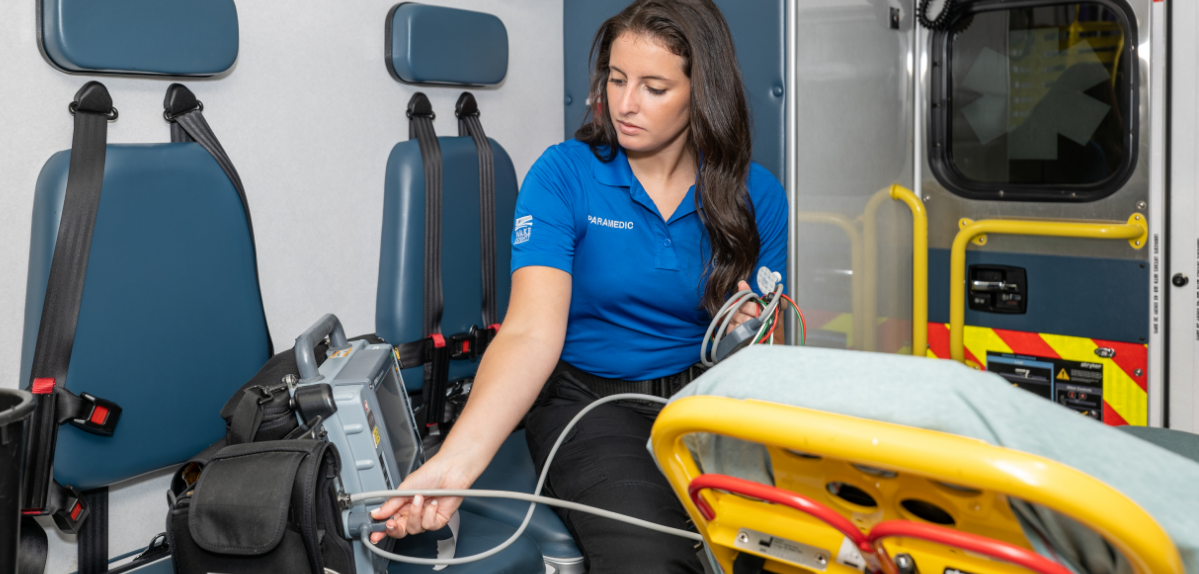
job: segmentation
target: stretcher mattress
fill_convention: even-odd
[[[1199,463],[1014,387],[997,375],[971,369],[958,363],[905,356],[811,348],[751,347],[722,362],[675,395],[673,400],[698,394],[768,401],[972,437],[996,445],[1052,459],[1086,473],[1112,486],[1146,509],[1174,540],[1188,572],[1199,572]],[[771,484],[770,467],[765,449],[729,438],[708,436],[691,444],[704,471],[722,473]],[[1040,529],[1061,527],[1061,517],[1047,512],[1020,513]],[[1075,568],[1081,571],[1122,571],[1126,565],[1116,563],[1110,568]],[[1074,544],[1079,552],[1086,553],[1085,545]]]

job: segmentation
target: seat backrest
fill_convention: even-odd
[[[196,142],[108,146],[101,197],[88,262],[81,306],[65,387],[75,393],[85,392],[118,403],[124,411],[112,437],[94,436],[68,425],[60,426],[54,467],[56,480],[83,490],[108,485],[186,460],[222,436],[225,428],[217,414],[225,402],[269,358],[269,339],[256,274],[253,241],[239,194],[214,157]],[[67,181],[70,150],[52,155],[40,173],[35,191],[20,380],[28,382]]]
[[[785,71],[785,0],[715,0],[730,28],[742,73],[753,122],[753,159],[771,172],[780,181],[784,179],[785,151],[784,125],[786,96]],[[589,98],[590,52],[593,39],[601,24],[627,6],[632,0],[565,1],[563,42],[565,87],[564,102],[565,138],[572,138],[587,112]]]
[[[393,78],[406,83],[464,85],[494,85],[504,81],[508,64],[508,36],[503,22],[492,14],[404,2],[393,7],[387,16],[385,46],[387,67]],[[395,145],[387,162],[382,239],[376,308],[376,334],[395,346],[430,336],[424,331],[425,177],[419,143],[414,138]],[[480,172],[478,151],[472,137],[439,137],[442,159],[441,280],[444,300],[440,333],[446,337],[489,326],[482,316],[483,291],[480,243]],[[494,157],[495,265],[496,309],[500,321],[506,312],[510,289],[510,243],[518,184],[510,157],[496,141],[488,138]],[[451,360],[448,373],[450,382],[474,375],[478,360]],[[416,366],[403,371],[406,387],[411,391],[422,389],[423,369]],[[449,109],[437,110],[444,121],[433,125],[443,134],[458,132]]]
[[[376,314],[376,333],[385,340],[396,345],[420,339],[428,335],[423,333],[425,225],[425,183],[420,147],[415,139],[396,144],[389,157],[386,170],[383,226]],[[479,162],[474,141],[469,137],[439,137],[443,167],[441,260],[444,309],[441,324],[445,336],[469,331],[472,326],[485,326],[482,317],[482,287],[479,232],[480,210],[479,185]],[[496,288],[499,318],[505,315],[511,287],[509,270],[511,258],[510,242],[517,192],[516,176],[511,160],[499,143],[489,138],[495,161],[495,202]],[[449,380],[454,381],[473,375],[478,365],[477,361],[455,360],[450,363]],[[422,368],[404,369],[405,386],[411,391],[420,390],[423,379]]]

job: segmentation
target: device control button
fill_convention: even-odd
[[[1172,284],[1177,287],[1182,287],[1188,285],[1189,279],[1185,274],[1181,273],[1176,273],[1172,278]]]

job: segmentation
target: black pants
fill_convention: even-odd
[[[666,479],[656,465],[646,446],[658,407],[623,403],[609,403],[596,408],[580,421],[560,448],[550,468],[545,490],[550,496],[597,507],[679,529],[687,529],[687,515]],[[589,574],[644,572],[663,573],[703,573],[695,541],[653,531],[586,513],[556,509],[583,553]],[[600,396],[568,373],[557,373],[551,380],[526,419],[526,435],[529,448],[540,474],[546,458],[562,430],[576,414]]]

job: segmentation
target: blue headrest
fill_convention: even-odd
[[[508,35],[503,23],[497,16],[479,12],[402,2],[391,9],[386,20],[385,46],[387,67],[393,77],[403,82],[475,85],[494,85],[503,81],[508,67]]]
[[[376,334],[392,344],[398,345],[423,338],[424,278],[425,195],[424,172],[418,142],[414,139],[396,144],[389,157],[386,170],[383,224],[376,312]],[[479,159],[471,137],[439,137],[443,168],[442,253],[442,275],[444,310],[441,322],[442,332],[446,336],[469,331],[471,326],[483,327],[479,224]],[[517,192],[515,172],[509,156],[498,143],[489,139],[494,155],[495,177],[496,288],[498,316],[502,318],[506,312],[510,291],[511,237]],[[455,360],[450,363],[449,380],[454,381],[473,375],[478,362]],[[403,376],[408,390],[420,390],[423,381],[422,368],[404,369]]]
[[[66,72],[114,72],[129,74],[208,76],[226,71],[235,63],[239,47],[239,31],[237,11],[233,0],[104,0],[39,0],[42,48],[51,63]]]
[[[741,69],[753,120],[753,158],[781,181],[784,177],[785,159],[784,115],[785,111],[785,0],[715,0],[730,27]],[[588,0],[564,2],[565,136],[569,140],[578,128],[586,112],[589,87],[589,60],[591,44],[600,25],[608,18],[614,16],[629,4],[631,0]]]
[[[218,412],[231,395],[254,374],[269,356],[266,323],[257,284],[252,240],[239,195],[219,164],[197,143],[108,145],[102,192],[91,245],[75,340],[65,387],[75,393],[85,392],[113,401],[124,409],[113,437],[98,437],[68,425],[60,426],[54,468],[56,480],[84,490],[107,485],[186,460],[225,434]],[[70,150],[53,155],[40,172],[35,193],[20,380],[28,381],[67,180]]]

